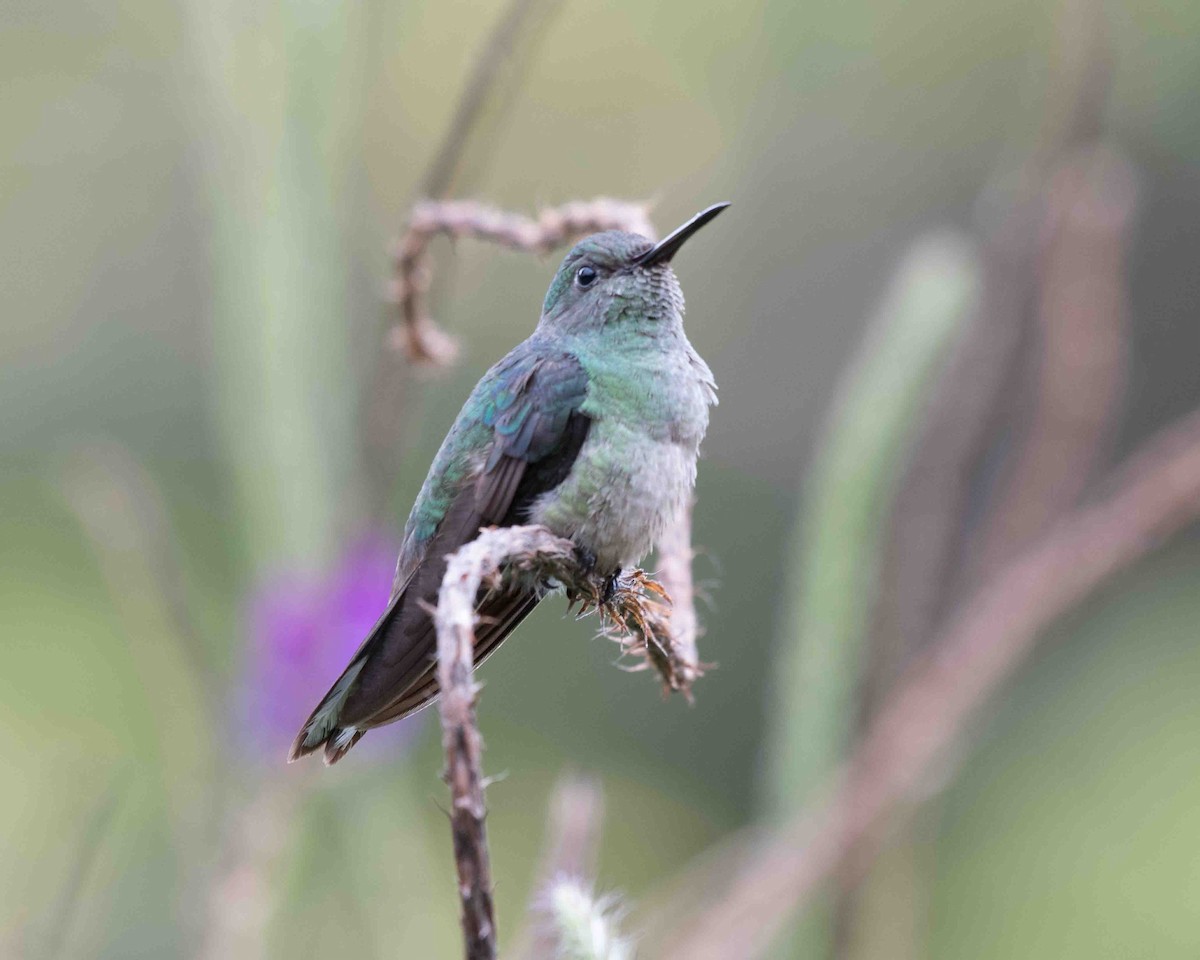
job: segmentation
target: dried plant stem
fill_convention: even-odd
[[[544,850],[536,873],[531,900],[527,912],[527,927],[510,955],[525,960],[540,960],[557,956],[559,937],[555,925],[544,918],[552,886],[557,882],[568,881],[590,888],[594,878],[595,863],[604,811],[603,796],[598,783],[590,778],[567,775],[556,784],[549,806],[549,817]]]
[[[928,642],[943,619],[956,581],[962,532],[970,496],[971,479],[986,450],[989,439],[1006,406],[1004,388],[1018,362],[1027,307],[1033,296],[1032,257],[1037,231],[1035,206],[1023,189],[986,231],[980,247],[982,269],[979,301],[935,382],[920,428],[908,454],[908,464],[893,501],[880,564],[877,599],[872,613],[871,648],[863,698],[869,715],[894,680],[897,672],[918,647]]]
[[[486,837],[482,766],[482,739],[476,726],[475,705],[479,688],[473,679],[475,599],[485,572],[486,556],[479,556],[478,540],[459,550],[450,561],[441,590],[436,617],[439,685],[441,689],[440,709],[446,765],[443,776],[451,790],[452,804],[450,816],[461,903],[461,919],[467,960],[494,960],[496,953],[496,933],[489,850]]]
[[[546,848],[538,872],[542,887],[557,877],[568,876],[590,881],[593,874],[604,813],[604,800],[599,784],[592,779],[576,776],[563,777],[556,786],[550,805]]]
[[[995,574],[950,621],[928,653],[905,676],[879,712],[825,801],[816,805],[784,827],[756,843],[717,901],[702,908],[666,954],[672,960],[719,960],[760,955],[789,916],[809,903],[823,883],[850,862],[862,866],[879,849],[883,816],[900,803],[914,800],[929,789],[931,768],[959,738],[970,715],[1014,671],[1048,625],[1121,570],[1138,560],[1164,539],[1200,517],[1200,411],[1153,437],[1114,477],[1104,497],[1080,509]]]
[[[978,583],[979,551],[964,541],[971,484],[1000,425],[1026,413],[1020,402],[1028,363],[1039,363],[1044,353],[1063,344],[1054,327],[1050,342],[1037,343],[1036,316],[1046,330],[1064,304],[1057,296],[1070,272],[1086,270],[1086,264],[1061,260],[1064,246],[1086,244],[1112,264],[1112,245],[1121,246],[1125,223],[1108,223],[1109,237],[1099,236],[1103,229],[1074,223],[1046,224],[1057,213],[1055,192],[1088,186],[1061,180],[1067,160],[1082,146],[1094,144],[1101,128],[1110,85],[1112,49],[1102,0],[1060,0],[1057,6],[1050,69],[1040,134],[1031,155],[1006,185],[994,184],[981,200],[979,221],[984,257],[984,283],[979,311],[947,364],[895,503],[874,619],[876,665],[866,700],[878,702],[901,664],[942,625],[952,599]],[[1095,299],[1110,299],[1097,323],[1121,323],[1111,312],[1123,302],[1110,280],[1103,283]],[[1099,380],[1111,371],[1095,363],[1095,392],[1107,393]],[[1075,498],[1058,498],[1061,509],[1074,505]],[[1113,203],[1128,204],[1127,187]],[[1088,320],[1081,312],[1072,321],[1077,328]],[[989,547],[993,560],[1006,559]],[[1046,373],[1060,361],[1048,360]],[[1101,401],[1107,414],[1112,400]]]
[[[860,729],[864,729],[903,669],[943,623],[954,595],[967,595],[1080,501],[1114,434],[1125,379],[1128,327],[1124,250],[1134,212],[1134,177],[1128,161],[1110,149],[1096,146],[1078,150],[1049,175],[1037,201],[1038,219],[1031,221],[1030,248],[1038,253],[1025,275],[1033,293],[1018,313],[995,309],[1004,303],[993,295],[990,314],[977,318],[991,329],[974,326],[972,345],[1021,331],[1025,344],[1006,389],[992,394],[990,415],[977,402],[988,393],[984,379],[968,380],[962,367],[930,418],[893,513],[883,569],[869,667],[860,702]],[[1000,412],[1013,419],[1009,449],[991,505],[976,529],[968,533],[966,489],[988,424]],[[904,890],[909,903],[919,903],[922,877],[912,875],[919,862],[909,858],[906,870],[885,863],[868,884],[841,899],[838,928],[841,938],[851,938],[870,902],[885,903],[894,890]],[[928,830],[937,807],[926,806],[916,830]],[[904,864],[903,841],[891,844]],[[946,576],[951,562],[959,576]]]
[[[690,691],[691,682],[704,672],[699,660],[697,642],[699,630],[695,607],[695,591],[693,579],[692,514],[693,503],[690,499],[685,508],[665,532],[658,545],[658,579],[672,599],[669,628],[684,688]]]
[[[648,220],[648,203],[599,198],[589,201],[576,201],[544,210],[534,219],[473,201],[461,200],[423,201],[414,207],[406,230],[394,252],[395,272],[392,296],[399,309],[400,323],[391,333],[391,346],[404,350],[412,361],[438,365],[452,362],[457,354],[456,343],[429,316],[424,302],[432,279],[427,248],[433,238],[442,233],[454,238],[468,237],[488,241],[511,249],[544,254],[574,239],[599,230],[620,229],[654,238],[654,231]]]
[[[290,839],[290,827],[295,811],[308,786],[308,782],[290,777],[263,781],[229,824],[231,835],[226,840],[225,862],[211,887],[207,918],[197,956],[201,960],[254,960],[266,956],[271,914],[278,907],[279,892],[273,888],[272,879]]]
[[[497,22],[486,42],[458,99],[452,119],[443,140],[422,181],[422,193],[428,197],[445,197],[456,187],[462,189],[461,176],[470,154],[482,152],[466,150],[469,143],[478,144],[482,127],[494,128],[520,88],[521,75],[533,59],[531,55],[562,5],[562,0],[513,0]],[[483,123],[490,116],[493,122]]]
[[[438,675],[441,691],[440,707],[446,763],[444,777],[452,793],[451,823],[462,910],[462,922],[467,960],[490,960],[495,957],[496,932],[490,864],[485,827],[484,781],[482,771],[482,740],[476,724],[475,707],[478,691],[473,668],[477,597],[481,588],[498,586],[506,577],[537,585],[552,580],[562,585],[571,599],[587,609],[598,608],[609,632],[622,634],[623,649],[643,655],[645,664],[658,668],[668,689],[689,690],[683,667],[676,662],[667,630],[668,612],[662,588],[639,569],[621,576],[610,598],[604,599],[602,580],[580,566],[575,545],[540,526],[489,528],[456,552],[449,560],[434,618],[437,630]]]
[[[1078,501],[1112,432],[1124,382],[1127,347],[1127,301],[1124,260],[1125,244],[1134,211],[1134,175],[1129,163],[1114,151],[1101,147],[1079,152],[1051,175],[1047,186],[1037,310],[1039,349],[1032,365],[1034,402],[1027,428],[1004,487],[980,538],[979,566],[984,576],[1033,540],[1056,518]]]
[[[1113,50],[1103,0],[1057,0],[1041,131],[1011,190],[997,192],[993,216],[984,221],[987,248],[984,304],[947,369],[891,512],[889,536],[883,553],[868,663],[860,695],[858,727],[865,730],[903,668],[933,639],[953,605],[1078,502],[1107,448],[1123,388],[1126,332],[1123,250],[1132,209],[1129,167],[1094,145],[1102,134],[1111,81]],[[838,904],[838,956],[852,956],[863,947],[848,945],[873,909],[901,897],[910,904],[914,929],[920,926],[930,869],[910,856],[915,837],[891,843],[897,861],[882,864],[869,883],[852,893],[844,890]],[[1006,433],[1013,438],[1005,453],[998,492],[989,492],[989,445]],[[921,953],[921,944],[892,930],[888,950],[897,955]],[[938,810],[931,803],[907,832],[929,830]],[[970,504],[986,497],[988,508],[979,516]]]
[[[457,100],[451,120],[440,145],[420,179],[418,196],[444,200],[452,190],[467,190],[497,154],[494,142],[505,126],[504,121],[523,86],[525,74],[537,59],[536,53],[563,5],[562,0],[511,0],[506,10],[497,20]],[[400,441],[405,422],[420,414],[410,408],[418,405],[393,351],[376,351],[365,410],[366,429],[364,438],[374,514],[383,514],[391,481],[396,472],[403,446]],[[434,330],[430,349],[436,352],[440,340]],[[399,409],[407,416],[396,416]]]

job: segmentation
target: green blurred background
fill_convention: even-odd
[[[251,604],[264,582],[325,576],[363,531],[398,532],[431,458],[471,383],[532,329],[554,262],[466,243],[436,246],[435,315],[465,343],[462,362],[442,377],[419,374],[386,350],[388,255],[473,64],[505,5],[491,2],[0,2],[0,371],[0,744],[0,956],[149,957],[239,954],[214,945],[214,925],[262,922],[263,942],[244,956],[454,956],[459,948],[452,862],[434,714],[331,770],[282,765],[287,744],[244,717]],[[490,828],[502,938],[520,927],[554,781],[565,768],[597,774],[608,802],[598,882],[639,902],[689,860],[763,810],[773,661],[796,638],[787,601],[797,516],[835,388],[911,242],[934,228],[969,228],[980,192],[1032,149],[1044,116],[1056,11],[1050,4],[917,1],[631,3],[563,3],[520,66],[513,98],[473,144],[459,192],[521,211],[592,195],[653,199],[660,230],[718,199],[735,204],[678,262],[692,339],[722,386],[697,484],[697,576],[711,595],[700,652],[720,665],[699,683],[694,707],[612,667],[614,648],[548,602],[486,668],[480,720],[488,745]],[[1196,957],[1200,952],[1200,540],[1185,536],[1056,628],[1063,641],[1039,655],[985,717],[918,849],[927,884],[865,913],[842,955],[955,957]],[[1114,68],[1106,131],[1137,164],[1141,206],[1130,248],[1131,360],[1118,451],[1200,402],[1200,4],[1175,0],[1108,5]],[[215,888],[242,859],[252,864],[225,894]],[[314,700],[332,677],[311,676]]]

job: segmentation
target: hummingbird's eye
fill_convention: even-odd
[[[588,287],[595,281],[598,275],[597,271],[591,266],[586,265],[579,268],[576,274],[576,281],[580,287]]]

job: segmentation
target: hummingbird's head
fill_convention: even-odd
[[[593,234],[580,241],[565,257],[550,286],[543,305],[541,324],[559,330],[580,331],[625,321],[643,324],[680,323],[684,298],[669,262],[687,239],[726,208],[729,203],[718,203],[700,212],[657,244],[640,235],[618,231]]]

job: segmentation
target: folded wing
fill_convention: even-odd
[[[563,352],[543,353],[529,340],[493,368],[477,386],[439,452],[407,524],[394,590],[388,607],[341,676],[313,712],[293,743],[290,760],[324,747],[327,764],[338,761],[368,729],[403,718],[437,698],[436,635],[428,609],[435,605],[448,556],[475,537],[481,527],[524,523],[531,503],[566,478],[587,436],[590,421],[580,410],[587,392],[587,374],[574,356]],[[542,589],[481,591],[475,653],[476,664],[492,652],[539,602]]]

